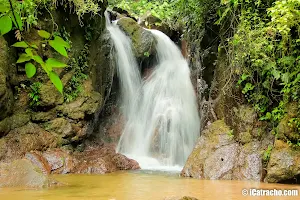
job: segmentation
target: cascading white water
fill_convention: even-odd
[[[131,113],[134,105],[133,102],[133,98],[137,96],[137,93],[141,85],[141,77],[139,72],[137,63],[132,51],[130,38],[125,35],[120,29],[116,22],[111,23],[110,21],[108,12],[105,12],[106,22],[106,27],[110,34],[116,50],[117,64],[117,68],[118,76],[120,80],[121,91],[122,103],[122,112],[127,119],[127,114]]]
[[[190,78],[190,71],[187,63],[177,46],[166,35],[159,31],[155,30],[150,30],[157,40],[157,54],[158,64],[148,79],[141,80],[137,65],[132,52],[129,38],[121,31],[116,24],[111,24],[108,20],[107,25],[117,51],[118,68],[123,100],[122,105],[124,114],[126,117],[125,127],[116,150],[138,161],[142,169],[180,170],[192,150],[199,135],[200,121],[197,110],[196,97]]]

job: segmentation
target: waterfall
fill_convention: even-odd
[[[134,105],[133,98],[136,97],[140,86],[141,86],[141,77],[139,72],[137,63],[132,51],[130,38],[125,35],[120,29],[116,22],[111,23],[110,21],[108,12],[105,12],[106,22],[106,27],[110,34],[114,45],[116,50],[117,66],[117,73],[120,81],[121,91],[122,104],[121,106],[122,112],[127,119],[127,114],[131,113]]]
[[[190,78],[190,71],[187,62],[183,57],[180,51],[170,38],[161,32],[156,30],[150,30],[158,42],[156,47],[158,64],[148,78],[142,80],[134,57],[132,53],[130,40],[118,27],[116,23],[111,24],[108,20],[107,27],[113,40],[117,53],[118,75],[121,80],[122,102],[123,113],[126,119],[125,127],[116,150],[138,161],[142,169],[173,169],[180,170],[191,152],[195,144],[200,132],[200,121],[197,109],[196,96]]]

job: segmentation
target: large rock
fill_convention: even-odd
[[[0,137],[3,136],[4,136],[10,131],[16,128],[26,125],[30,120],[30,116],[28,114],[24,113],[18,113],[10,117],[5,118],[4,120],[0,121]]]
[[[26,158],[35,164],[40,170],[46,174],[65,174],[69,173],[80,174],[103,174],[113,172],[119,170],[129,170],[140,169],[139,164],[135,161],[126,157],[126,156],[116,153],[114,149],[109,147],[98,147],[88,149],[82,152],[78,152],[72,153],[65,150],[59,149],[54,149],[43,152],[34,151],[26,154]]]
[[[297,118],[298,114],[298,103],[296,102],[292,102],[294,103],[289,103],[286,107],[286,113],[282,119],[280,121],[277,128],[278,138],[285,140],[288,140],[293,142],[296,143],[300,140],[300,135],[297,126],[297,124],[292,121],[293,118]]]
[[[13,96],[13,95],[8,82],[7,83],[8,78],[7,73],[9,67],[11,67],[9,61],[9,51],[7,43],[4,38],[0,35],[0,47],[1,45],[0,52],[0,121],[10,114],[12,110]],[[1,133],[0,136],[1,138]]]
[[[287,143],[281,140],[276,140],[270,156],[270,158],[267,169],[267,174],[265,180],[267,182],[277,183],[280,182],[297,182],[297,180],[300,174],[300,148],[294,148],[290,147]]]
[[[31,163],[29,160],[25,159],[19,159],[21,160],[16,160],[11,163],[1,163],[0,166],[0,187],[15,187],[36,188],[40,188],[47,187],[49,186],[51,182],[46,175],[42,173],[42,171]]]
[[[74,101],[70,103],[66,103],[56,107],[57,111],[61,113],[71,119],[78,120],[82,120],[86,117],[95,113],[100,108],[101,108],[103,100],[102,96],[97,92],[93,92],[88,95],[79,97]]]
[[[48,84],[43,84],[40,89],[40,106],[51,107],[55,106],[56,105],[62,104],[64,101],[63,95],[58,92],[58,91],[53,84],[50,81],[46,83]]]
[[[273,137],[269,134],[264,134],[262,141],[253,138],[248,142],[244,144],[238,141],[241,139],[235,137],[232,130],[227,126],[223,120],[213,122],[207,129],[205,129],[202,133],[196,146],[189,157],[181,173],[182,176],[184,176],[205,179],[215,179],[238,180],[252,180],[259,181],[264,177],[263,166],[263,153],[272,141]]]
[[[46,131],[38,125],[32,123],[28,123],[28,124],[10,131],[7,136],[0,140],[0,160],[8,160],[12,159],[21,158],[26,154],[24,153],[34,150],[38,150],[40,151],[45,150],[48,148],[52,148],[57,147],[60,141],[58,139],[56,135],[49,133],[51,132]]]
[[[124,32],[131,38],[133,45],[133,49],[136,56],[136,57],[141,58],[145,58],[147,57],[145,53],[152,54],[154,53],[156,44],[154,37],[151,32],[146,30],[140,26],[137,22],[130,18],[126,17],[120,19],[117,23]]]

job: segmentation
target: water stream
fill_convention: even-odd
[[[108,19],[107,24],[107,28],[111,34],[117,54],[116,56],[122,93],[122,110],[126,120],[125,127],[117,148],[117,151],[128,156],[138,161],[143,169],[180,170],[191,152],[199,135],[200,122],[197,110],[196,97],[190,78],[190,71],[187,63],[177,46],[172,42],[170,38],[161,32],[156,30],[150,30],[154,36],[157,42],[156,48],[158,64],[148,78],[142,79],[132,52],[130,39],[122,32],[116,23],[110,23]]]

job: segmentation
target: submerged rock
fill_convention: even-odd
[[[298,148],[294,148],[290,147],[287,143],[281,140],[276,140],[274,146],[274,147],[271,153],[269,162],[267,168],[267,174],[265,180],[267,182],[275,183],[282,182],[286,182],[293,183],[298,182],[296,178],[300,176],[300,149]]]
[[[199,200],[197,198],[186,196],[182,196],[184,197],[170,197],[163,199],[166,200]]]

